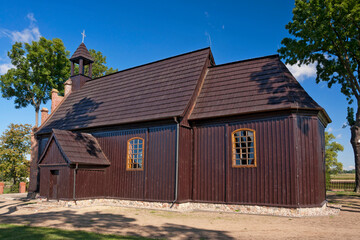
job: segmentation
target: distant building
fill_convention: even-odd
[[[34,136],[32,173],[31,178],[33,190],[50,199],[66,199],[111,198],[166,202],[200,202],[293,207],[319,207],[325,203],[324,129],[330,120],[327,114],[304,90],[276,55],[217,65],[214,60],[210,48],[203,49],[128,69],[95,79],[91,78],[92,59],[83,42],[72,56],[72,75],[65,85],[65,98],[59,97],[57,91],[53,91],[51,115],[47,116],[47,109],[42,110],[42,124]],[[80,73],[74,73],[74,64],[79,64]],[[83,68],[89,66],[89,76],[85,76]]]

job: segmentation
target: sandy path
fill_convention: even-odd
[[[294,218],[266,216],[259,216],[240,214],[204,212],[193,212],[183,213],[154,210],[101,206],[74,208],[57,207],[49,205],[45,208],[40,209],[36,206],[20,200],[12,200],[0,198],[0,223],[7,223],[28,224],[34,226],[56,227],[66,229],[78,229],[106,233],[110,233],[172,239],[246,239],[360,239],[360,197],[338,197],[332,196],[331,201],[346,203],[343,209],[338,216],[322,217]]]

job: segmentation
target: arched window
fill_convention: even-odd
[[[242,128],[244,129],[239,129],[235,130],[232,134],[232,166],[235,167],[256,167],[256,150],[255,135],[255,131],[251,129],[250,129]]]
[[[143,170],[144,164],[144,139],[136,137],[128,140],[127,145],[127,170]]]

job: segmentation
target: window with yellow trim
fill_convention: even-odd
[[[144,139],[135,137],[127,141],[127,170],[143,170],[144,160]]]
[[[255,131],[251,129],[237,129],[239,130],[235,130],[232,134],[232,166],[235,167],[255,167],[256,165],[256,152],[255,135]]]

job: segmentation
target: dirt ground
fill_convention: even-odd
[[[182,213],[165,211],[117,207],[99,206],[76,208],[55,207],[50,205],[45,208],[40,209],[30,201],[18,199],[9,199],[0,194],[0,223],[24,224],[34,226],[54,227],[65,229],[78,229],[96,232],[170,239],[360,239],[360,197],[352,196],[341,196],[329,195],[328,200],[333,203],[342,204],[341,213],[336,216],[297,218],[249,215],[233,213],[193,212]]]

